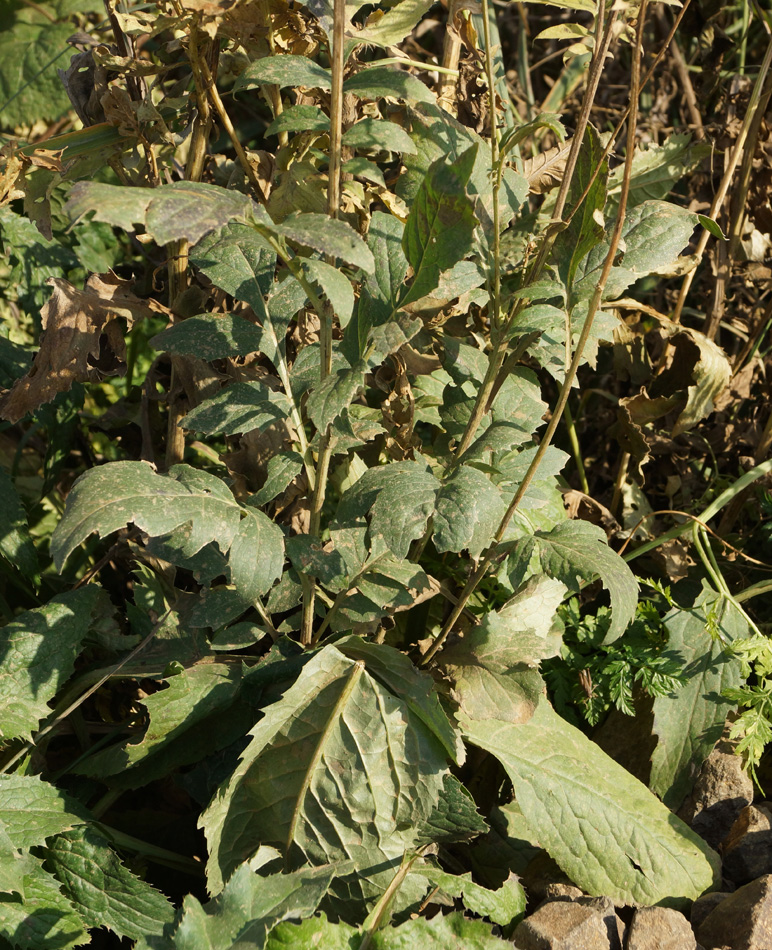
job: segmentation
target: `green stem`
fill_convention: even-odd
[[[577,469],[582,489],[584,493],[589,495],[589,487],[585,470],[580,446],[573,417],[568,403],[566,403],[564,414],[572,452]]]

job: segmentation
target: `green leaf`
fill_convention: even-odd
[[[330,303],[341,327],[345,329],[351,318],[355,301],[353,289],[348,279],[338,268],[319,260],[307,259],[300,262],[307,279],[321,289],[322,294]]]
[[[340,259],[354,267],[370,270],[375,266],[372,254],[362,239],[346,222],[328,217],[327,215],[315,213],[295,213],[286,218],[281,224],[275,226],[275,232],[300,245]]]
[[[2,628],[3,660],[0,670],[0,734],[6,739],[17,737],[29,738],[42,720],[51,715],[49,703],[71,675],[90,628],[100,615],[112,615],[112,609],[108,595],[96,585],[87,586],[56,596],[44,606],[19,614],[16,619]]]
[[[350,404],[364,383],[365,367],[361,361],[351,367],[344,367],[327,376],[310,391],[306,407],[309,417],[320,432],[325,430]]]
[[[442,788],[446,751],[435,735],[401,698],[395,695],[365,669],[365,662],[351,660],[333,646],[327,646],[308,661],[298,679],[279,700],[266,708],[232,776],[219,791],[201,819],[210,855],[207,871],[210,890],[217,894],[236,865],[252,856],[260,845],[277,846],[291,865],[307,861],[316,866],[350,858],[360,873],[341,882],[339,911],[356,917],[363,912],[362,899],[368,902],[386,889],[407,850],[412,846],[423,821],[432,813]]]
[[[0,899],[0,937],[12,945],[27,950],[66,950],[89,943],[89,935],[80,916],[73,905],[61,892],[58,881],[41,867],[23,874],[19,887],[20,899]]]
[[[443,782],[443,789],[436,807],[427,820],[423,822],[418,842],[447,844],[467,841],[488,831],[488,825],[479,814],[472,796],[456,777],[446,773]]]
[[[467,549],[470,556],[476,559],[489,544],[507,509],[507,505],[503,499],[500,491],[483,472],[466,465],[460,465],[442,485],[437,496],[434,523],[433,541],[438,552],[443,553],[447,551],[459,553]]]
[[[561,647],[562,625],[557,617],[557,608],[565,593],[564,585],[541,575],[534,578],[501,610],[488,613],[480,624],[469,631],[460,643],[443,651],[442,664],[455,683],[455,691],[461,709],[474,715],[476,720],[496,720],[520,723],[529,720],[542,698],[544,682],[533,670],[541,660],[556,655]]]
[[[74,220],[93,210],[94,220],[131,230],[131,224],[144,224],[147,232],[160,246],[181,238],[194,243],[210,232],[222,227],[234,218],[244,218],[255,212],[260,218],[266,215],[243,193],[208,184],[186,181],[179,181],[152,189],[109,185],[92,182],[79,182],[74,185],[66,209]]]
[[[362,119],[349,128],[344,134],[342,138],[343,145],[357,149],[383,150],[400,153],[411,154],[416,153],[416,147],[407,132],[395,123],[370,117]]]
[[[13,481],[5,471],[0,468],[0,555],[30,579],[38,570],[38,561],[36,549],[30,537],[26,512],[19,498]],[[0,725],[0,732],[4,731]]]
[[[687,245],[698,222],[695,214],[673,204],[661,201],[646,201],[631,209],[626,215],[622,235],[624,252],[619,263],[612,268],[604,292],[604,300],[612,300],[619,296],[632,284],[640,278],[672,266]],[[578,264],[573,292],[578,300],[590,300],[598,282],[609,248],[608,236]]]
[[[359,930],[343,922],[332,923],[323,914],[297,923],[281,923],[272,931],[265,946],[265,950],[307,950],[312,947],[316,950],[353,950],[360,935]]]
[[[266,84],[274,84],[281,87],[296,86],[326,90],[331,89],[331,73],[306,56],[290,55],[276,55],[262,58],[250,64],[239,77],[234,87],[234,92]]]
[[[239,594],[248,602],[254,603],[273,586],[282,574],[284,558],[284,536],[280,528],[264,514],[256,508],[247,505],[245,509],[246,514],[240,523],[229,552],[229,561],[232,580]]]
[[[477,154],[477,147],[473,146],[464,153],[456,164],[450,166],[443,157],[431,165],[414,201],[404,230],[403,247],[407,259],[414,271],[414,278],[409,290],[402,300],[402,305],[427,295],[438,286],[441,274],[450,269],[471,251],[477,222],[473,204],[465,191]]]
[[[14,212],[7,206],[0,209],[0,235],[6,262],[11,265],[8,277],[21,306],[29,312],[34,312],[45,304],[51,294],[46,282],[49,277],[64,278],[77,264],[77,259],[71,250],[54,239],[49,240],[43,236],[34,222],[28,218]]]
[[[34,846],[43,844],[46,838],[85,824],[89,815],[79,803],[55,787],[37,777],[19,774],[0,774],[0,830],[6,843],[15,849],[26,850]]]
[[[283,393],[272,390],[260,382],[233,382],[186,415],[179,423],[183,428],[211,435],[244,433],[256,430],[261,431],[269,426],[286,419],[289,413],[289,401]]]
[[[709,144],[693,142],[691,133],[673,133],[666,138],[662,144],[648,143],[637,146],[633,156],[627,205],[628,209],[646,200],[657,200],[666,198],[676,183],[697,167],[710,152]],[[609,180],[609,198],[616,199],[620,191],[624,172],[624,164],[612,171]]]
[[[145,936],[162,933],[164,926],[174,920],[175,910],[165,896],[138,877],[122,864],[115,853],[95,830],[90,827],[56,836],[46,850],[47,866],[62,885],[64,894],[76,907],[88,928],[107,927],[120,936],[135,940]]]
[[[281,922],[312,915],[328,889],[336,871],[335,867],[307,868],[287,874],[273,874],[265,878],[257,874],[247,865],[241,865],[216,898],[203,906],[190,894],[184,900],[179,924],[170,943],[150,941],[150,947],[172,947],[178,950],[225,950],[248,947],[254,950],[262,950],[272,929]]]
[[[144,698],[141,704],[146,708],[149,721],[145,732],[133,741],[113,746],[93,754],[73,768],[79,774],[99,778],[110,777],[110,786],[128,789],[136,788],[167,775],[171,769],[199,761],[243,735],[253,720],[254,712],[243,699],[242,688],[245,679],[243,671],[237,664],[201,663],[167,679],[166,687]]]
[[[513,783],[516,799],[533,833],[575,884],[591,895],[606,895],[616,902],[681,907],[720,882],[720,859],[691,829],[673,815],[655,796],[579,731],[560,718],[546,701],[541,702],[528,722],[518,725],[492,720],[478,720],[467,711],[458,717],[467,740],[497,757]]]
[[[249,498],[248,504],[255,507],[260,507],[270,502],[279,494],[284,491],[293,479],[303,470],[303,458],[296,452],[290,451],[275,455],[267,462],[266,479],[260,490]]]
[[[210,541],[215,541],[226,552],[239,524],[241,510],[227,487],[219,478],[183,465],[174,466],[166,476],[156,474],[148,463],[125,461],[111,463],[91,469],[76,481],[69,493],[63,517],[52,535],[51,552],[58,571],[74,549],[93,532],[105,537],[132,522],[150,536],[157,537],[171,533],[176,528],[190,523],[189,537],[186,548],[188,555],[195,554]]]
[[[410,101],[425,102],[434,102],[434,94],[420,80],[409,74],[393,68],[376,66],[364,68],[344,81],[343,88],[344,94],[348,93],[362,99],[374,99],[389,97]]]
[[[374,23],[367,25],[356,33],[356,40],[361,43],[378,46],[385,49],[391,46],[396,46],[410,34],[422,17],[432,5],[432,0],[401,0],[397,5],[392,6],[378,19]]]
[[[521,884],[514,877],[496,890],[490,890],[473,882],[471,873],[460,875],[454,875],[432,867],[418,867],[411,872],[425,878],[448,897],[462,900],[467,909],[478,916],[487,918],[493,923],[503,927],[509,927],[525,914],[526,904],[526,895]]]
[[[599,575],[611,598],[612,620],[605,642],[613,642],[622,634],[635,615],[638,593],[638,585],[629,567],[608,545],[604,531],[599,527],[584,521],[568,520],[547,532],[539,531],[519,542],[511,557],[510,562],[516,577],[523,577],[534,554],[542,568],[549,576],[562,580],[570,590],[580,591],[582,578],[588,581]]]
[[[235,222],[230,222],[221,230],[202,239],[191,252],[190,258],[193,264],[218,287],[251,307],[264,330],[261,351],[270,359],[274,358],[276,351],[276,338],[272,346],[266,342],[272,332],[264,298],[273,287],[273,279],[276,263],[276,253],[253,227]]]
[[[175,324],[153,337],[149,342],[156,350],[187,356],[194,356],[207,361],[237,356],[245,356],[261,351],[264,339],[263,331],[248,319],[235,313],[221,314],[212,313],[194,316]]]
[[[264,136],[272,136],[284,132],[327,131],[330,127],[330,121],[318,105],[299,104],[286,107],[263,132]],[[316,65],[310,61],[310,65]]]
[[[703,763],[720,737],[728,714],[735,705],[721,696],[725,689],[739,686],[743,680],[741,660],[727,651],[727,644],[738,638],[750,635],[747,622],[731,603],[712,590],[703,581],[703,589],[692,608],[686,609],[673,608],[664,619],[668,635],[668,654],[673,654],[687,679],[684,685],[670,696],[657,696],[654,701],[654,731],[658,739],[652,758],[650,786],[670,808],[676,810],[690,790]],[[711,639],[711,625],[721,639]]]
[[[386,187],[385,179],[381,170],[376,163],[361,156],[357,156],[343,163],[342,172],[367,181],[384,188]]]
[[[411,542],[421,536],[434,509],[439,483],[423,463],[417,462],[394,462],[387,465],[368,469],[356,483],[342,495],[337,514],[337,521],[344,524],[369,514],[371,543],[380,536],[396,558],[406,558]]]
[[[489,925],[481,921],[467,919],[460,911],[446,915],[438,914],[430,920],[420,917],[408,921],[396,927],[388,927],[375,933],[371,945],[374,950],[415,950],[419,947],[423,950],[449,950],[457,948],[465,950],[503,950],[511,944],[494,936]]]

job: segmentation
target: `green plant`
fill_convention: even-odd
[[[606,3],[554,4],[593,13],[565,68],[590,63],[576,134],[566,148],[561,117],[548,111],[518,125],[495,99],[501,73],[485,1],[479,25],[460,12],[486,90],[488,134],[482,136],[441,108],[419,61],[376,57],[404,40],[429,7],[416,0],[373,11],[355,4],[222,10],[173,2],[167,7],[109,9],[115,47],[93,50],[95,100],[65,81],[90,125],[50,143],[45,155],[27,146],[8,154],[0,235],[5,245],[21,240],[5,274],[7,335],[0,339],[0,367],[9,383],[0,414],[24,432],[1,488],[3,592],[0,810],[5,850],[0,936],[32,950],[81,945],[96,926],[149,947],[357,945],[496,946],[525,911],[525,892],[516,879],[485,888],[453,851],[486,831],[491,802],[464,768],[469,751],[505,776],[531,835],[583,890],[628,902],[685,904],[719,882],[717,855],[670,812],[731,706],[705,697],[742,684],[741,661],[723,647],[749,628],[727,591],[703,590],[689,609],[676,606],[661,620],[638,602],[638,582],[598,526],[566,517],[558,477],[568,457],[551,444],[581,365],[593,367],[618,323],[606,306],[647,277],[680,268],[695,227],[713,223],[664,198],[696,160],[683,142],[635,149],[643,4],[636,27]],[[655,698],[654,795],[554,710],[539,670],[566,643],[572,663],[587,643],[604,692],[587,717],[593,722],[612,701],[626,712],[635,678]],[[635,28],[624,170],[609,173],[610,138],[588,121],[616,27]],[[185,848],[154,840],[148,805],[167,793],[186,801]],[[690,387],[682,427],[707,416],[717,392],[708,377]],[[599,577],[611,603],[579,616],[572,596]],[[176,909],[151,882],[147,862],[174,870]],[[457,906],[453,915],[407,919],[429,898]],[[125,791],[142,801],[141,840],[121,802]],[[25,444],[42,453],[34,485],[24,481]],[[255,144],[276,137],[275,156],[242,146],[240,131]],[[542,381],[558,390],[545,431]],[[119,390],[101,381],[128,368],[130,380]],[[537,144],[546,134],[556,141],[560,164]],[[685,703],[700,714],[678,732]],[[34,353],[36,318],[46,331]]]

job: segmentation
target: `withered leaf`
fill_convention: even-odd
[[[29,373],[17,381],[12,388],[0,401],[0,416],[12,423],[71,388],[73,383],[107,375],[121,375],[125,370],[125,349],[124,330],[118,319],[125,320],[129,327],[136,320],[165,310],[160,304],[140,299],[129,290],[130,282],[109,274],[104,276],[92,275],[81,291],[62,278],[48,278],[47,283],[54,289],[51,298],[41,309],[42,333],[38,352]]]
[[[522,174],[528,181],[530,193],[544,194],[560,183],[562,179],[571,145],[572,138],[563,143],[522,162]]]

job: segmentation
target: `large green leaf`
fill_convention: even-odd
[[[62,885],[64,896],[74,904],[87,926],[93,928],[106,927],[120,936],[135,940],[150,935],[163,933],[163,927],[174,919],[174,908],[165,896],[138,877],[124,865],[102,837],[92,828],[87,827],[55,836],[46,850],[46,865]]]
[[[109,598],[105,591],[95,585],[88,586],[56,596],[45,606],[21,613],[15,620],[0,629],[2,663],[0,667],[0,734],[6,739],[17,737],[29,738],[40,722],[51,714],[49,703],[71,675],[94,620],[101,615],[111,615],[112,609]]]
[[[571,879],[588,894],[610,896],[615,902],[683,906],[720,882],[720,858],[645,787],[578,730],[559,717],[545,700],[526,723],[518,724],[476,718],[468,703],[458,719],[468,741],[497,757],[512,781],[517,801],[533,833]]]
[[[337,513],[338,522],[345,524],[369,514],[371,544],[380,537],[397,558],[406,558],[411,542],[421,536],[434,509],[439,483],[424,464],[417,462],[395,462],[384,466],[371,468],[342,496]]]
[[[672,133],[659,145],[652,142],[636,147],[633,158],[627,207],[631,208],[645,200],[666,199],[673,186],[689,172],[695,169],[711,151],[707,143],[694,142],[690,133]],[[620,164],[609,176],[609,197],[616,199],[620,191],[624,172],[624,164]]]
[[[448,551],[457,553],[467,549],[470,556],[476,558],[490,543],[508,507],[498,487],[480,470],[466,465],[460,465],[442,485],[437,495],[433,539],[435,546],[440,553]]]
[[[184,429],[211,434],[234,434],[262,430],[285,419],[289,413],[289,402],[284,393],[275,391],[256,381],[233,382],[188,413],[179,423]]]
[[[34,846],[43,844],[47,837],[67,831],[84,824],[88,819],[88,813],[79,803],[55,787],[37,777],[18,774],[0,774],[0,833],[3,837],[3,848],[11,847],[18,850],[26,850]]]
[[[226,485],[218,478],[185,465],[174,466],[166,476],[158,475],[148,463],[127,461],[111,463],[89,470],[76,481],[69,493],[64,514],[52,537],[51,552],[59,571],[73,549],[94,532],[103,537],[132,523],[152,537],[165,535],[184,525],[190,525],[186,548],[188,555],[195,554],[209,542],[217,542],[221,550],[227,551],[240,522],[241,510]]]
[[[330,922],[325,915],[321,914],[298,923],[280,923],[271,933],[265,946],[265,950],[307,950],[312,947],[316,950],[352,950],[361,940],[359,930],[343,922]]]
[[[196,315],[173,325],[151,339],[151,345],[158,350],[181,355],[195,356],[204,360],[213,360],[237,356],[246,356],[263,350],[264,334],[261,328],[239,314],[212,314]]]
[[[376,65],[364,68],[344,81],[343,91],[359,98],[376,99],[383,97],[391,97],[408,101],[433,102],[435,97],[426,85],[414,76],[398,69]]]
[[[403,247],[406,257],[414,272],[413,282],[401,302],[403,305],[426,296],[438,286],[441,274],[465,258],[473,246],[473,237],[477,222],[473,203],[467,194],[467,187],[477,155],[478,146],[472,146],[452,166],[442,157],[430,166],[412,205],[404,230]]]
[[[301,245],[339,259],[352,266],[370,270],[375,266],[372,253],[359,235],[346,222],[331,218],[323,214],[309,212],[292,214],[279,225],[274,226],[276,233]]]
[[[28,861],[19,881],[18,897],[0,899],[0,939],[24,950],[64,950],[89,943],[89,937],[85,923],[71,901],[61,893],[59,882],[40,866],[30,867]]]
[[[634,616],[638,593],[638,585],[628,565],[608,546],[603,529],[586,521],[570,520],[557,525],[550,531],[539,531],[519,542],[510,558],[510,565],[515,577],[524,577],[532,558],[536,558],[544,571],[550,576],[562,580],[570,590],[581,590],[581,580],[590,580],[599,575],[611,598],[612,622],[605,642],[612,642],[622,634]]]
[[[351,858],[359,875],[347,878],[339,896],[338,910],[355,918],[363,911],[363,903],[379,895],[389,884],[406,851],[414,845],[424,822],[434,812],[447,772],[445,747],[410,705],[382,684],[378,668],[372,676],[363,661],[350,659],[334,646],[327,646],[311,659],[283,697],[265,710],[237,767],[201,818],[210,854],[207,871],[210,890],[217,894],[232,871],[264,845],[279,847],[290,867],[306,861],[316,866]]]
[[[654,731],[658,739],[652,758],[650,786],[670,808],[677,809],[690,789],[703,763],[720,737],[728,714],[734,705],[722,697],[723,690],[740,685],[743,680],[741,659],[727,650],[726,645],[737,638],[750,635],[747,622],[731,603],[704,584],[701,594],[690,609],[673,608],[664,619],[668,635],[668,652],[673,652],[686,678],[684,685],[670,696],[658,696],[654,701]]]
[[[415,152],[415,145],[406,131],[400,126],[395,123],[374,118],[364,118],[353,125],[343,136],[342,143],[350,148],[384,150],[401,153],[410,153]]]
[[[366,366],[361,361],[350,367],[344,367],[330,374],[314,386],[309,395],[306,406],[309,417],[320,432],[337,419],[340,415],[351,403],[364,382]]]
[[[284,536],[281,528],[256,508],[248,505],[232,543],[229,555],[229,562],[232,580],[239,594],[246,602],[254,603],[273,586],[282,574],[284,559]]]
[[[561,644],[562,625],[557,618],[557,608],[565,593],[564,584],[543,576],[535,577],[501,610],[488,613],[480,624],[468,632],[460,643],[443,651],[441,658],[443,665],[455,683],[455,693],[462,709],[467,711],[477,719],[491,719],[518,723],[527,721],[533,714],[543,694],[543,683],[538,673],[527,670],[538,666],[540,660],[557,654]]]

